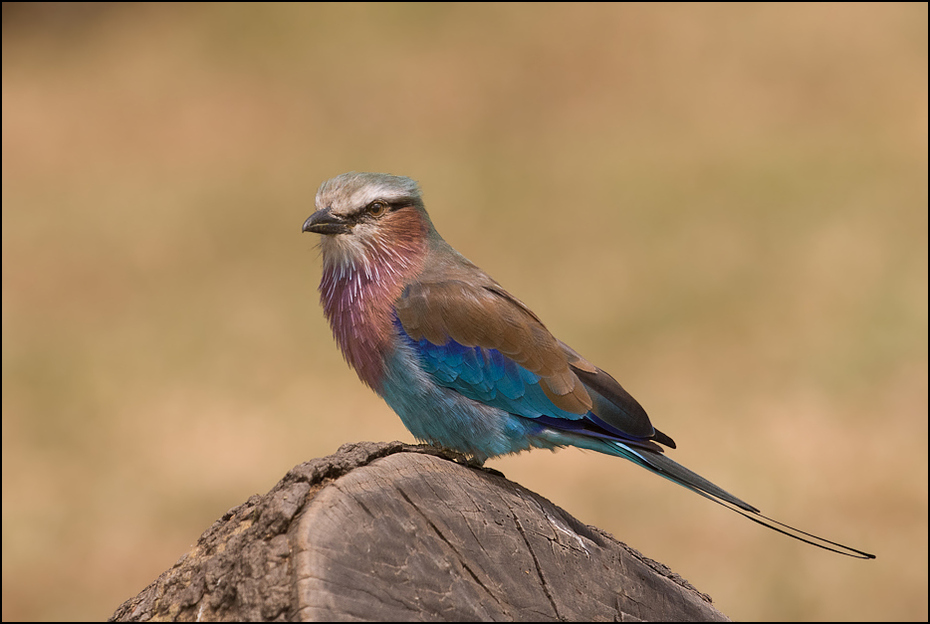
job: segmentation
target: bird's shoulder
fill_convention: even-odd
[[[403,308],[412,313],[427,314],[438,309],[460,317],[462,309],[479,314],[478,321],[494,323],[496,317],[504,317],[514,321],[537,325],[548,334],[541,320],[521,301],[507,291],[494,279],[443,240],[439,240],[433,244],[417,277],[405,286],[398,300],[398,309]],[[464,308],[457,308],[455,304],[463,304]]]

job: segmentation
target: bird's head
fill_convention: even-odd
[[[316,210],[303,224],[302,231],[322,234],[321,246],[325,263],[329,265],[348,264],[356,265],[360,262],[366,262],[383,252],[408,250],[412,246],[419,247],[427,235],[434,230],[425,209],[417,183],[410,178],[378,173],[363,173],[349,172],[326,181],[318,189],[315,200]]]
[[[323,182],[316,195],[316,210],[303,224],[302,231],[319,234],[324,266],[319,290],[322,304],[335,336],[347,360],[365,383],[377,389],[383,381],[383,356],[393,329],[393,303],[400,295],[405,283],[422,269],[431,246],[439,239],[426,213],[417,183],[409,178],[384,174],[350,172]]]

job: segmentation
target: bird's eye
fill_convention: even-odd
[[[388,206],[385,202],[381,201],[373,201],[368,205],[367,209],[369,213],[373,216],[378,217],[382,215],[386,211]]]

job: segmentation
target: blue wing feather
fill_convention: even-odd
[[[417,356],[422,370],[430,375],[435,383],[454,390],[471,399],[533,421],[543,427],[568,434],[631,445],[660,453],[662,449],[646,436],[640,437],[622,431],[590,411],[583,413],[568,412],[555,405],[542,389],[539,376],[496,349],[465,346],[450,338],[443,345],[437,345],[424,338],[415,341],[404,329],[400,322],[396,321],[395,326],[399,336]],[[596,405],[605,401],[598,393],[592,392]]]
[[[453,389],[467,397],[520,416],[529,418],[548,417],[554,420],[581,420],[587,415],[568,412],[556,407],[543,391],[539,384],[540,377],[522,366],[497,350],[478,347],[467,347],[451,339],[442,345],[435,345],[426,339],[414,340],[406,333],[398,321],[396,326],[400,335],[418,356],[423,370],[432,376],[437,384]]]

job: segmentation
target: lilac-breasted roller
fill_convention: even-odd
[[[818,547],[861,559],[875,556],[807,533],[763,516],[759,510],[665,456],[662,445],[675,448],[674,440],[654,427],[643,408],[615,379],[554,337],[527,306],[448,244],[438,233],[427,214],[417,183],[410,178],[384,174],[352,172],[324,181],[316,195],[316,210],[303,224],[302,231],[322,234],[323,277],[319,287],[323,309],[346,360],[362,380],[386,401],[417,439],[466,454],[480,464],[489,458],[530,449],[574,446],[624,458],[770,528]]]

